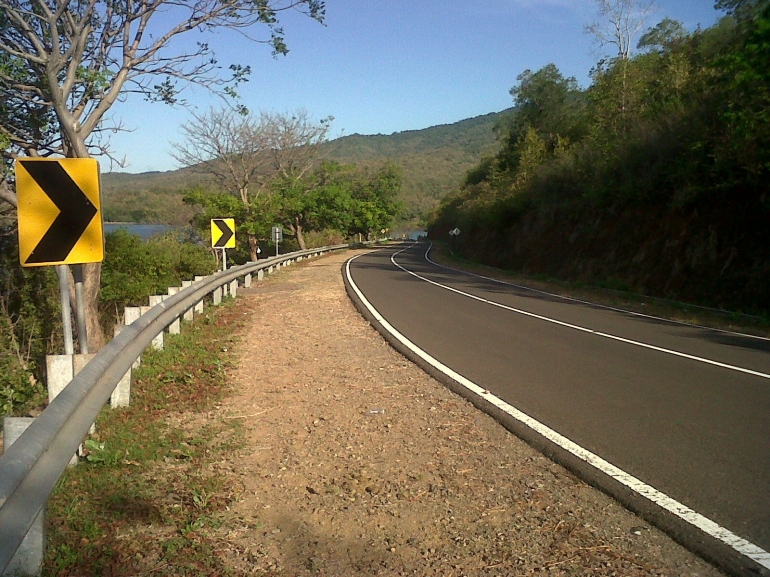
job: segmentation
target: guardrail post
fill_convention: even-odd
[[[130,405],[130,395],[133,364],[117,384],[110,397],[110,404],[111,408],[126,407]],[[125,327],[125,325],[116,325],[114,328],[114,336],[117,336]]]
[[[67,386],[74,376],[74,355],[46,355],[46,381],[48,392],[49,404]],[[74,454],[70,460],[69,465],[73,466],[77,464],[78,460],[77,454]]]
[[[153,339],[151,343],[151,347],[156,350],[163,350],[164,346],[164,332],[160,331],[157,336]],[[152,307],[162,302],[162,297],[159,295],[151,295],[149,298],[149,306],[145,308],[146,307],[141,307],[142,315],[149,311]]]
[[[252,273],[248,273],[244,278],[244,288],[250,288],[252,281]]]
[[[204,309],[204,300],[202,299],[196,303],[193,308],[194,312],[198,314],[202,314]],[[195,282],[202,280],[206,277],[204,276],[195,276]]]
[[[261,269],[257,271],[257,280],[260,281],[264,279],[264,271],[265,270]]]
[[[128,326],[140,318],[141,314],[142,314],[141,307],[124,307],[124,325]],[[132,369],[137,369],[141,364],[141,357],[137,357],[137,358],[132,365]]]
[[[213,292],[213,303],[215,306],[221,304],[223,292],[221,286],[216,288]]]
[[[77,354],[73,355],[72,360],[73,369],[72,374],[73,374],[73,378],[95,357],[96,353],[92,353],[88,354]],[[89,434],[93,434],[96,432],[95,423],[92,424],[89,430]],[[79,449],[79,453],[82,454],[82,450]]]
[[[73,364],[72,355],[46,355],[46,376],[49,404],[73,378]]]
[[[193,307],[191,307],[185,311],[182,318],[186,321],[192,321],[194,317]],[[182,281],[182,289],[188,288],[192,285],[192,281]]]
[[[180,317],[176,317],[168,326],[168,330],[169,334],[180,334],[181,330],[181,324]],[[170,296],[171,296],[182,290],[178,287],[168,287],[168,295],[163,295],[163,300],[166,300]]]
[[[34,521],[31,527],[2,576],[11,576],[26,575],[37,576],[41,575],[44,557],[45,533],[45,508],[43,508]],[[11,446],[34,420],[34,418],[26,417],[5,417],[3,421],[3,434],[5,451]]]
[[[230,295],[234,298],[236,298],[237,294],[238,285],[238,281],[239,280],[235,279],[229,283],[229,291]]]

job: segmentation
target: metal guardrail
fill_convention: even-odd
[[[186,311],[217,289],[241,277],[287,262],[353,246],[345,244],[300,251],[238,266],[197,281],[155,306],[133,323],[127,326],[89,362],[6,451],[0,458],[0,575],[7,568],[38,515],[43,509],[58,480],[120,380],[157,335]]]

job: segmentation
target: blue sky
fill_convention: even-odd
[[[208,39],[222,65],[237,63],[252,66],[251,80],[241,87],[242,103],[251,109],[287,112],[303,108],[317,119],[334,116],[333,134],[386,134],[444,124],[504,109],[512,105],[509,91],[522,71],[555,63],[565,76],[575,76],[582,86],[587,86],[589,70],[603,54],[582,28],[598,18],[594,0],[327,0],[326,26],[296,14],[286,14],[283,24],[290,53],[274,60],[267,46],[254,43],[233,32],[221,32]],[[125,159],[126,167],[112,170],[131,172],[164,171],[179,168],[171,155],[172,143],[181,139],[179,128],[190,117],[188,108],[146,103],[138,97],[114,105],[111,115],[130,131],[111,136],[111,147],[116,157]],[[713,9],[713,0],[657,0],[658,11],[648,19],[651,27],[666,15],[680,21],[689,29],[713,24],[721,15]],[[183,93],[189,106],[202,110],[222,102],[199,88]],[[102,172],[110,171],[110,162],[102,158]]]

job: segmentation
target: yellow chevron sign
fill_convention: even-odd
[[[23,267],[99,262],[103,260],[104,249],[102,219],[100,208],[100,187],[98,162],[94,159],[82,158],[61,158],[57,159],[25,158],[16,160],[16,179],[20,261]]]
[[[235,222],[233,218],[222,218],[220,219],[212,219],[211,222],[212,247],[217,248],[236,248],[235,227]]]

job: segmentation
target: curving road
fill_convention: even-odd
[[[361,310],[404,352],[463,391],[472,400],[499,417],[504,424],[672,533],[675,537],[736,575],[770,575],[770,426],[770,340],[686,325],[558,297],[438,266],[429,260],[427,243],[393,246],[351,259],[344,270],[349,291]]]

